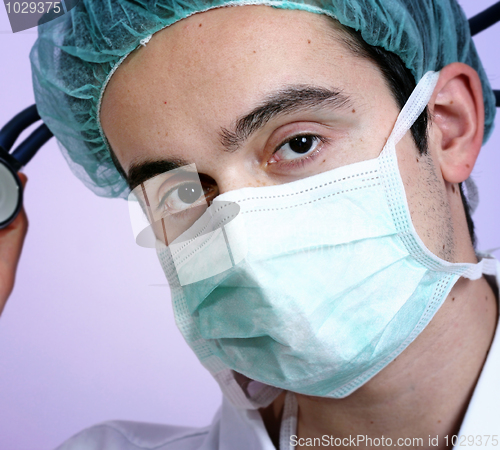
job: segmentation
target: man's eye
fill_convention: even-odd
[[[163,209],[172,213],[179,212],[188,208],[189,208],[202,199],[204,194],[202,186],[198,183],[192,183],[183,184],[172,189],[163,197]]]
[[[294,137],[279,147],[274,156],[279,160],[291,160],[303,157],[307,154],[311,153],[317,148],[321,141],[320,137],[312,135],[303,135]]]
[[[177,194],[180,201],[187,204],[191,204],[198,200],[202,193],[202,189],[200,185],[195,183],[191,183],[182,186],[177,189]]]

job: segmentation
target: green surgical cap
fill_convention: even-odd
[[[122,60],[155,32],[195,13],[222,6],[263,4],[278,8],[302,10],[330,15],[344,25],[359,31],[368,44],[381,47],[398,55],[413,74],[417,83],[428,70],[436,71],[453,62],[462,62],[471,66],[478,72],[482,82],[486,115],[485,140],[489,137],[493,126],[495,111],[495,98],[471,38],[467,19],[456,0],[297,0],[293,1],[219,0],[81,0],[70,12],[39,27],[39,36],[30,54],[36,103],[41,117],[56,137],[66,158],[75,174],[98,195],[109,197],[125,197],[129,190],[126,182],[114,166],[105,137],[100,129],[98,114],[100,99],[107,82]]]

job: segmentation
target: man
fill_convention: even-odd
[[[468,416],[477,414],[469,403],[495,333],[497,309],[497,289],[477,274],[485,268],[477,263],[459,184],[468,179],[482,144],[485,124],[481,79],[476,71],[462,62],[447,61],[438,76],[423,80],[434,80],[425,101],[431,114],[427,141],[415,128],[396,145],[397,167],[384,180],[402,178],[404,191],[396,186],[385,193],[404,192],[415,231],[412,243],[442,271],[459,267],[464,277],[442,282],[439,302],[435,289],[428,292],[437,299],[411,324],[401,312],[412,304],[412,290],[402,302],[403,291],[432,284],[430,275],[415,281],[408,276],[394,286],[376,282],[374,290],[359,290],[356,285],[334,296],[336,287],[354,274],[367,273],[358,284],[396,266],[395,277],[407,269],[396,260],[374,271],[388,249],[405,241],[403,235],[389,240],[383,210],[394,217],[394,199],[387,203],[378,182],[328,193],[347,199],[331,205],[333,221],[305,221],[311,217],[323,217],[326,207],[314,211],[299,202],[293,220],[306,210],[302,222],[326,235],[328,246],[340,249],[330,236],[341,235],[340,244],[352,243],[335,267],[337,254],[329,254],[321,265],[314,249],[305,260],[317,272],[327,268],[327,279],[347,265],[344,276],[330,286],[325,282],[306,299],[300,294],[294,308],[276,304],[277,295],[265,279],[269,269],[276,270],[273,283],[293,284],[292,291],[313,287],[305,275],[309,267],[283,262],[268,266],[268,255],[252,268],[252,281],[245,278],[254,247],[239,261],[233,261],[231,284],[224,286],[222,278],[210,288],[237,292],[229,303],[230,292],[193,305],[202,282],[227,275],[226,270],[217,271],[218,259],[210,260],[215,269],[195,281],[183,282],[182,277],[193,273],[193,264],[186,273],[175,258],[175,238],[157,236],[165,272],[175,266],[176,274],[170,278],[178,322],[187,340],[230,397],[210,431],[183,433],[166,428],[152,444],[183,448],[270,448],[298,444],[302,446],[328,435],[349,447],[355,435],[357,447],[379,446],[372,439],[385,439],[397,446],[452,447],[452,436],[466,432]],[[105,147],[132,188],[150,194],[149,180],[194,163],[208,204],[224,197],[247,211],[243,202],[271,192],[284,198],[323,188],[333,180],[341,184],[353,175],[338,176],[354,167],[367,167],[378,157],[389,164],[394,125],[402,106],[379,65],[364,54],[360,42],[331,18],[306,11],[272,9],[265,5],[217,9],[186,17],[148,38],[107,75],[96,73],[102,87],[98,90],[97,120]],[[134,448],[140,439],[154,439],[145,431],[117,423],[88,431],[66,445],[88,442]],[[292,313],[326,295],[327,301],[316,305],[314,313],[324,311],[325,322],[343,311],[342,332],[330,333],[335,327],[315,327],[314,339],[326,330],[328,337],[315,341],[305,339],[307,327]],[[304,226],[295,237],[280,220],[283,210],[272,220],[257,220],[249,234],[258,235],[260,225],[276,240],[283,233],[295,243],[310,230]],[[329,354],[336,369],[322,394],[311,379],[320,373]],[[197,341],[216,342],[213,355],[231,370],[217,368],[201,356]],[[179,206],[182,186],[169,191],[167,205],[176,213],[190,208]],[[261,361],[246,367],[250,353],[228,340],[245,338]],[[252,380],[298,393],[286,397],[257,383],[257,395],[252,394]],[[352,230],[385,239],[383,244],[355,244],[361,240]],[[275,336],[288,340],[265,348],[250,339]],[[355,312],[342,302],[353,291],[352,301],[363,300]],[[274,383],[267,380],[277,367],[286,375]],[[82,136],[97,149],[96,136],[83,130]],[[179,309],[186,305],[197,329],[187,328],[190,319]],[[296,300],[284,284],[279,290],[289,302]],[[320,356],[317,346],[341,342],[340,348],[328,347]],[[60,75],[73,88],[75,80],[62,71]],[[249,324],[260,330],[256,335],[246,335]],[[259,414],[234,407],[246,408],[262,406]],[[387,353],[372,361],[390,340]],[[245,442],[232,441],[236,429]],[[229,242],[237,232],[228,224]],[[267,318],[286,317],[284,325]],[[307,183],[318,178],[323,181],[311,188]],[[72,110],[86,112],[77,101]],[[340,354],[355,355],[341,363]],[[291,258],[285,250],[276,256]],[[296,384],[290,375],[302,375]],[[369,344],[362,340],[373,331]],[[290,358],[277,353],[285,348]],[[240,310],[226,312],[236,304]],[[300,319],[312,320],[306,312]],[[408,327],[408,335],[397,335]],[[387,286],[391,292],[379,295]],[[254,296],[256,286],[263,291]]]

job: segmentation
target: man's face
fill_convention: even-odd
[[[306,12],[279,10],[264,6],[244,6],[218,9],[192,16],[154,35],[149,43],[129,56],[111,79],[104,96],[101,117],[104,131],[122,167],[135,180],[144,180],[141,165],[153,161],[170,160],[187,164],[195,163],[209,197],[238,188],[280,184],[378,156],[391,132],[400,111],[381,73],[374,63],[353,55],[342,41],[342,35],[327,17]],[[398,159],[414,224],[423,241],[431,251],[447,259],[453,259],[449,208],[440,171],[435,169],[435,158],[431,149],[428,157],[420,157],[409,132],[397,147]]]

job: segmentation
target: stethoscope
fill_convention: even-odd
[[[11,152],[12,147],[22,132],[40,119],[36,105],[32,105],[18,114],[5,125],[0,131],[0,229],[7,227],[17,216],[21,210],[23,201],[23,188],[17,172],[28,163],[37,152],[53,135],[45,124],[40,125],[37,129]],[[468,20],[472,37],[500,21],[500,1]],[[496,106],[500,108],[500,90],[495,90]]]
[[[37,152],[53,135],[45,124],[41,125],[10,153],[11,149],[21,133],[31,125],[41,119],[40,118],[35,104],[19,113],[6,124],[0,131],[0,229],[7,227],[17,216],[21,210],[23,199],[23,192],[22,185],[17,172],[28,163]]]

